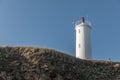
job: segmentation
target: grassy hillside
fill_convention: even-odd
[[[0,47],[0,80],[120,80],[120,63],[108,61],[100,61],[86,60],[76,59],[76,58],[71,56],[64,53],[49,49],[42,48],[28,47]]]

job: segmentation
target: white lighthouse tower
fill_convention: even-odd
[[[84,17],[82,17],[80,22],[75,24],[76,36],[76,56],[77,58],[86,59],[92,59],[92,55],[91,44],[91,38],[90,33],[91,35],[90,29],[91,31],[91,25],[89,23],[85,22]]]

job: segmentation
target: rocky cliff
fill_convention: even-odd
[[[0,80],[120,80],[120,63],[116,62],[106,61],[85,60],[77,59],[75,57],[68,55],[64,53],[49,49],[42,48],[28,47],[0,47]]]

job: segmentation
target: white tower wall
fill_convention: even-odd
[[[84,19],[83,22],[80,23],[75,25],[76,33],[76,56],[77,58],[86,59],[92,59],[92,55],[91,46],[91,35],[90,37],[91,31],[90,33],[91,26],[89,24],[85,23],[84,24]]]

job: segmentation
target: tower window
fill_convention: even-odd
[[[78,46],[80,49],[80,44]]]
[[[80,29],[78,31],[80,34]]]

